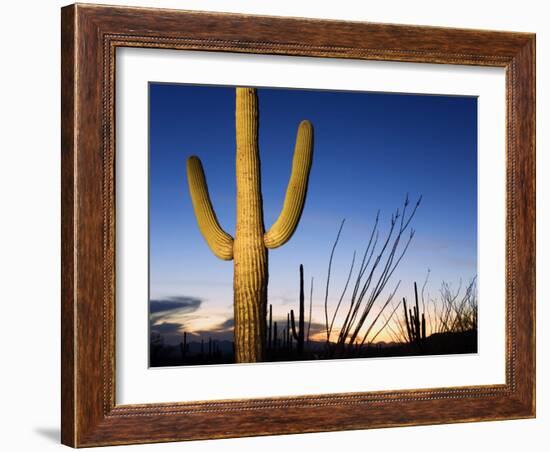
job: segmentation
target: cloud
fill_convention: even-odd
[[[280,296],[275,296],[271,297],[272,302],[273,301],[277,301],[277,300],[281,303],[278,303],[284,305],[295,304],[296,302],[296,297],[294,297],[283,295],[278,295]]]
[[[166,312],[177,311],[181,313],[190,313],[196,311],[202,305],[202,300],[196,297],[182,296],[174,296],[166,298],[150,300],[149,307],[150,314],[168,313]]]
[[[207,340],[211,338],[214,340],[224,340],[233,341],[233,329],[229,330],[202,330],[194,332],[198,340],[200,341],[200,338]]]
[[[190,316],[192,317],[194,312],[198,310],[201,305],[203,300],[199,298],[187,296],[173,296],[160,299],[155,299],[151,300],[149,305],[150,313],[149,318],[151,331],[159,333],[169,342],[178,342],[183,333],[184,327],[182,320],[185,319],[187,324]]]
[[[312,322],[310,330],[310,337],[309,335],[311,341],[322,342],[326,341],[326,326],[324,323]],[[331,341],[333,341],[338,337],[339,329],[335,324],[331,334]],[[307,333],[307,323],[306,325],[306,335]]]
[[[315,333],[316,334],[323,332],[326,332],[326,325],[323,323],[312,322],[310,328],[310,334],[312,337]],[[307,321],[305,325],[306,331],[307,334],[308,323],[307,325]]]
[[[228,319],[221,323],[216,329],[219,330],[226,330],[233,329],[234,327],[234,319],[232,318],[228,318]]]
[[[202,330],[194,331],[195,334],[205,339],[210,338],[218,340],[226,340],[233,341],[234,319],[231,317],[207,330]]]

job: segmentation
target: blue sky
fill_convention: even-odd
[[[387,230],[391,213],[401,206],[407,192],[413,202],[422,194],[423,200],[412,225],[417,234],[391,282],[403,281],[397,296],[413,296],[413,281],[423,282],[427,271],[431,270],[428,289],[435,297],[443,279],[456,284],[476,276],[477,234],[477,99],[469,97],[259,88],[260,128],[259,132],[265,224],[268,229],[280,212],[290,172],[297,126],[302,119],[309,119],[314,126],[315,146],[308,192],[302,219],[292,239],[281,248],[269,252],[269,300],[276,316],[283,318],[298,302],[298,266],[303,263],[307,282],[314,276],[314,322],[321,322],[324,287],[330,250],[341,221],[347,219],[335,257],[332,302],[345,281],[353,251],[361,252],[365,245],[376,214],[379,209],[381,234]],[[187,187],[185,160],[191,155],[199,155],[204,167],[212,201],[221,226],[233,236],[235,228],[235,88],[151,83],[150,91],[150,300],[193,299],[193,308],[173,309],[155,319],[170,326],[175,338],[183,330],[200,335],[209,330],[230,338],[229,326],[232,315],[232,262],[221,261],[212,254],[199,232],[194,216]]]

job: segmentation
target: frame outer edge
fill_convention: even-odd
[[[523,248],[518,257],[518,338],[519,352],[517,392],[495,397],[493,410],[466,417],[457,410],[454,395],[435,401],[411,401],[412,405],[424,413],[424,421],[409,412],[410,419],[389,417],[383,422],[359,422],[343,417],[345,424],[333,424],[320,416],[325,407],[318,405],[302,413],[313,413],[308,426],[303,422],[292,428],[288,427],[291,416],[279,409],[270,422],[257,425],[255,414],[246,407],[235,410],[236,416],[227,424],[229,410],[214,407],[211,413],[178,413],[162,412],[119,415],[115,407],[105,404],[110,396],[104,382],[112,377],[114,365],[103,360],[111,345],[107,337],[114,317],[103,318],[98,311],[102,296],[109,287],[101,277],[98,263],[106,261],[105,248],[99,251],[98,238],[108,230],[97,208],[102,201],[105,210],[106,195],[111,186],[100,180],[105,177],[106,156],[98,151],[101,147],[100,129],[105,143],[109,128],[102,124],[107,109],[99,88],[104,78],[96,71],[105,61],[104,39],[113,32],[143,35],[160,42],[162,36],[148,36],[156,30],[169,36],[185,36],[177,25],[182,22],[202,41],[206,42],[210,27],[200,27],[228,17],[222,13],[206,13],[206,20],[191,20],[179,14],[174,24],[171,15],[177,11],[112,7],[80,4],[62,8],[62,152],[62,366],[62,443],[74,447],[157,442],[372,428],[381,427],[534,417],[535,391],[534,333],[535,219],[534,80],[535,35],[506,33],[443,29],[432,31],[443,35],[455,33],[461,37],[458,48],[478,45],[486,37],[495,47],[495,59],[489,59],[483,52],[480,61],[465,54],[452,55],[452,48],[446,47],[439,56],[430,49],[418,52],[415,44],[399,45],[399,51],[385,49],[389,60],[506,66],[513,60],[518,71],[516,99],[518,103],[514,142],[519,153],[515,174],[519,186],[514,195],[521,205],[516,211],[518,242]],[[392,26],[385,24],[370,25],[376,36],[375,44],[388,39],[388,28],[396,38],[413,30],[420,32],[427,27]],[[235,26],[232,33],[237,41],[226,41],[222,31],[219,42],[232,44],[217,51],[257,53],[243,41],[249,33]],[[362,53],[356,39],[347,47],[322,49],[318,55],[341,53],[346,58],[379,59]],[[262,26],[254,29],[258,43],[270,33],[264,26],[272,21],[288,26],[291,18],[264,18]],[[456,410],[434,421],[429,410],[450,403]],[[347,35],[365,36],[362,24],[331,23],[345,27]],[[281,49],[283,54],[291,51],[275,39],[258,53],[270,53],[272,48]],[[314,34],[304,46],[315,49],[318,36]],[[348,404],[342,403],[334,407],[347,412]],[[482,406],[472,397],[468,406]],[[317,52],[298,48],[297,54]],[[143,12],[152,14],[147,20],[139,17]],[[378,404],[372,404],[373,409],[386,413]],[[242,16],[235,15],[236,26],[240,24]],[[322,25],[326,21],[320,20],[314,24]],[[523,265],[533,266],[521,271]],[[310,22],[291,19],[296,23]]]
[[[75,157],[76,139],[76,58],[75,54],[76,44],[76,5],[71,5],[61,8],[61,176],[61,331],[61,443],[75,448],[77,444],[76,381],[76,355],[75,351],[76,341],[76,312],[75,275],[76,271],[75,246],[75,201],[76,161]]]
[[[520,341],[518,345],[526,348],[518,351],[518,364],[521,368],[526,380],[519,395],[525,407],[525,415],[532,418],[536,417],[536,35],[532,33],[528,42],[517,55],[514,62],[517,66],[518,102],[518,112],[521,116],[518,126],[517,134],[520,159],[518,171],[521,186],[518,190],[518,196],[522,196],[521,201],[517,203],[518,209],[518,224],[520,257],[519,261],[520,273],[518,296],[524,297],[517,302],[524,306],[521,310],[522,317],[518,319]],[[530,352],[525,354],[526,349]]]
[[[536,34],[533,34],[531,43],[532,51],[531,55],[532,61],[532,84],[531,88],[532,96],[532,143],[533,166],[532,170],[533,186],[533,201],[534,217],[532,226],[533,242],[533,270],[532,274],[533,294],[532,308],[533,310],[533,329],[531,339],[533,370],[531,398],[532,396],[532,415],[536,418],[536,406],[537,402],[536,397],[537,378],[536,369],[536,320],[537,316],[536,311],[536,252],[536,184],[536,150],[537,146],[536,139]]]

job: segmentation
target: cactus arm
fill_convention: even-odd
[[[205,176],[201,162],[198,157],[192,156],[187,159],[187,175],[190,194],[196,218],[200,231],[205,239],[212,252],[219,258],[223,260],[231,260],[233,257],[233,240],[232,236],[225,232],[220,226],[213,208],[209,195]]]
[[[289,240],[293,234],[298,224],[304,207],[310,170],[311,169],[313,149],[313,129],[311,123],[305,120],[300,123],[298,130],[293,160],[291,173],[282,210],[278,218],[269,230],[264,234],[264,241],[267,248],[273,249],[281,246]]]
[[[291,329],[292,335],[297,342],[299,339],[299,335],[296,329],[294,312],[291,308],[290,314],[291,324]]]

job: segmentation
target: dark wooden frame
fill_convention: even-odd
[[[62,8],[62,410],[62,443],[76,447],[383,427],[535,417],[535,38],[533,34],[286,18],[85,5],[76,4]],[[124,46],[342,58],[505,67],[506,73],[507,136],[506,147],[506,384],[500,385],[256,399],[119,406],[115,404],[114,320],[115,316],[114,100],[115,48]]]

